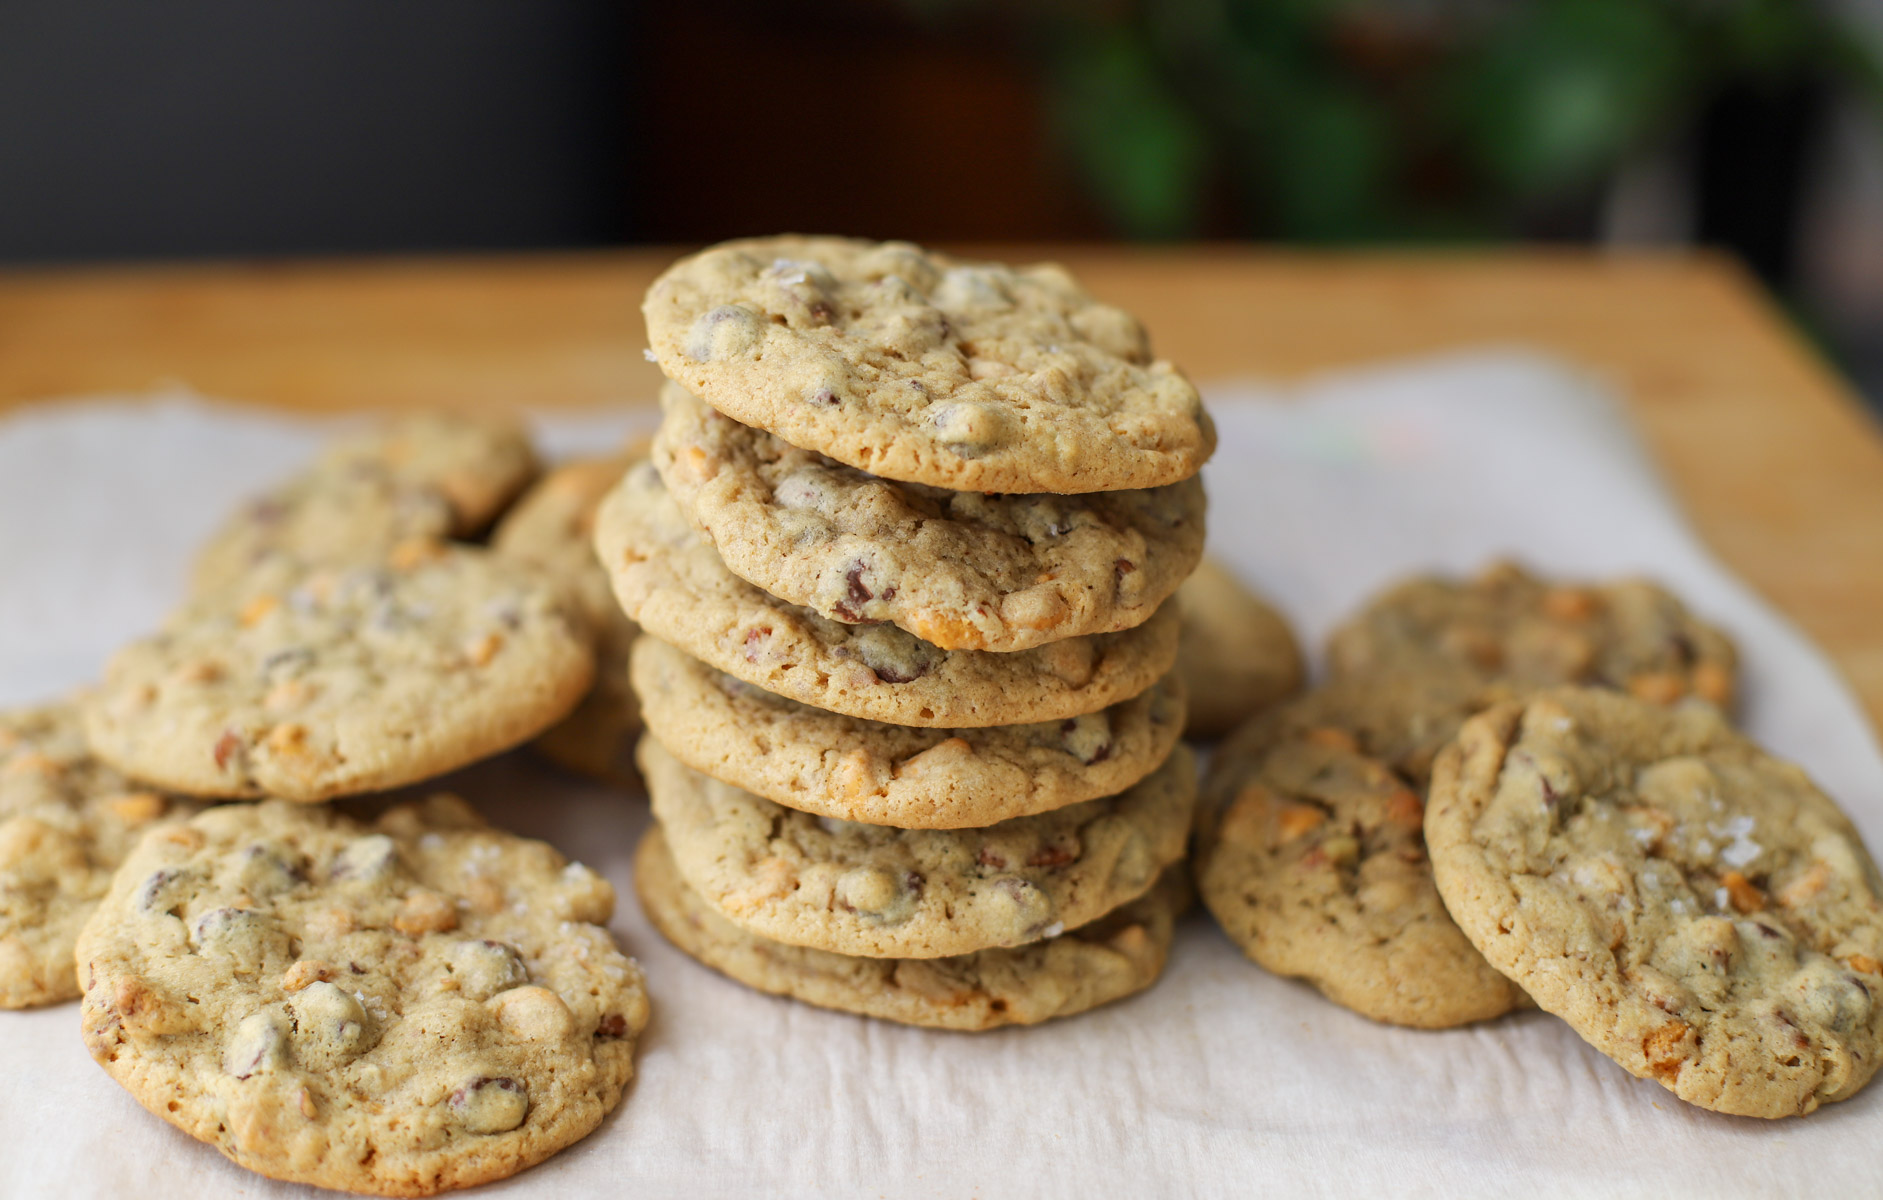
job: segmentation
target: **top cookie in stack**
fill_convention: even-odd
[[[654,357],[669,378],[651,465],[630,471],[597,515],[597,547],[625,610],[647,633],[632,664],[650,735],[641,752],[661,827],[643,848],[639,887],[652,917],[686,951],[756,987],[889,1018],[965,1029],[1063,1015],[1144,987],[1157,975],[1184,881],[1153,887],[1181,857],[1195,792],[1190,762],[1175,746],[1183,721],[1173,594],[1202,558],[1205,501],[1197,475],[1215,435],[1190,382],[1152,354],[1137,319],[1091,298],[1061,269],[961,262],[902,243],[785,237],[723,244],[673,266],[650,290],[645,307]]]

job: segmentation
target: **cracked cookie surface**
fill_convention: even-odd
[[[749,987],[822,1007],[919,1026],[966,1031],[1033,1024],[1082,1012],[1149,988],[1163,971],[1177,919],[1191,904],[1192,892],[1182,864],[1174,865],[1143,895],[1087,925],[1035,943],[942,958],[906,959],[848,956],[763,939],[728,920],[689,887],[678,871],[658,825],[645,833],[635,856],[635,887],[653,926],[687,955]]]
[[[1201,558],[1205,532],[1203,487],[1198,478],[1149,489],[1062,495],[1043,493],[996,495],[895,482],[857,470],[725,417],[671,382],[661,391],[665,416],[652,457],[677,506],[713,543],[729,570],[776,596],[843,623],[890,622],[941,648],[1010,652],[1074,636],[1117,631],[1142,623],[1173,593]]]
[[[526,433],[511,420],[446,413],[419,413],[393,418],[372,429],[335,441],[300,475],[244,505],[202,548],[192,576],[192,594],[202,596],[232,588],[259,565],[284,557],[312,564],[341,563],[374,556],[412,538],[468,537],[482,531],[534,477],[538,464]]]
[[[1797,767],[1766,755],[1705,704],[1668,709],[1608,691],[1561,688],[1474,717],[1437,762],[1424,824],[1439,889],[1457,922],[1487,959],[1604,1054],[1638,1077],[1656,1080],[1682,1099],[1716,1111],[1763,1118],[1799,1114],[1853,1095],[1874,1073],[1883,1045],[1883,916],[1877,870],[1850,821]]]
[[[1244,585],[1221,563],[1206,556],[1178,589],[1176,598],[1182,618],[1177,670],[1184,682],[1189,707],[1185,733],[1194,738],[1225,736],[1251,716],[1301,690],[1306,668],[1294,633],[1278,611]]]
[[[1215,431],[1192,384],[1169,363],[1153,359],[1145,332],[1134,316],[1094,300],[1061,267],[959,262],[906,243],[786,236],[724,243],[673,264],[650,288],[643,306],[654,356],[665,374],[734,419],[878,476],[964,491],[1073,493],[1163,486],[1195,475],[1215,446]]]
[[[1498,1016],[1523,1002],[1521,991],[1483,958],[1447,913],[1434,881],[1422,834],[1423,803],[1416,787],[1384,763],[1360,753],[1354,735],[1335,726],[1312,726],[1312,706],[1296,704],[1250,724],[1214,754],[1202,793],[1196,881],[1202,898],[1225,932],[1253,960],[1277,974],[1304,978],[1337,1003],[1376,1020],[1424,1028],[1442,1028]]]
[[[80,929],[106,891],[113,873],[136,842],[158,820],[190,814],[199,806],[132,781],[92,756],[84,738],[77,704],[64,702],[0,712],[0,1008],[24,1008],[76,998],[79,994],[72,953]]]
[[[622,606],[648,633],[735,677],[775,694],[834,713],[909,726],[955,728],[1029,723],[1080,716],[1141,693],[1167,672],[1176,658],[1179,617],[1168,603],[1146,623],[1123,632],[1068,639],[1020,652],[944,651],[894,626],[840,624],[779,600],[728,571],[708,540],[686,522],[650,463],[631,468],[602,504],[596,523],[596,548]]]
[[[734,923],[772,940],[845,954],[880,957],[933,958],[1036,941],[1088,922],[1145,892],[1163,869],[1185,853],[1195,800],[1194,763],[1188,751],[1180,746],[1162,768],[1120,795],[976,829],[909,830],[841,821],[792,810],[694,771],[646,737],[639,756],[654,810],[681,872],[691,886]]]
[[[86,732],[96,754],[136,778],[198,796],[249,797],[270,794],[304,802],[385,789],[434,776],[523,742],[568,713],[589,685],[594,665],[587,630],[561,589],[536,568],[480,550],[437,543],[406,543],[375,564],[307,568],[279,561],[251,574],[237,590],[200,599],[174,616],[162,631],[118,651],[86,710]]]
[[[914,728],[848,717],[797,703],[731,677],[654,638],[644,637],[634,650],[634,685],[645,698],[649,729],[667,751],[697,770],[791,808],[848,821],[908,828],[953,828],[980,826],[1115,794],[1136,783],[1167,758],[1182,729],[1182,687],[1171,674],[1145,692],[1094,714],[1026,725],[954,729]]]
[[[628,656],[639,629],[625,616],[595,555],[593,531],[595,509],[631,463],[645,453],[570,461],[550,471],[507,513],[491,537],[494,552],[538,565],[563,584],[595,635],[596,669],[593,685],[569,715],[534,739],[533,748],[563,767],[604,781],[621,782],[633,780],[633,748],[642,725],[637,701],[628,682]]]
[[[1469,580],[1432,576],[1412,578],[1384,592],[1328,638],[1328,660],[1333,675],[1400,674],[1463,668],[1525,689],[1575,684],[1611,687],[1657,703],[1671,704],[1692,695],[1730,711],[1737,691],[1737,654],[1726,635],[1694,617],[1675,596],[1649,581],[1633,579],[1597,584],[1553,582],[1507,562],[1493,564]]]
[[[221,806],[152,834],[130,857],[80,939],[84,1040],[93,1057],[146,1108],[245,1167],[274,1178],[387,1195],[418,1196],[506,1177],[581,1139],[615,1107],[632,1072],[634,1041],[647,1022],[648,1004],[640,968],[617,950],[606,928],[615,899],[608,882],[545,845],[488,828],[462,801],[442,796],[389,810],[371,824],[281,801]]]

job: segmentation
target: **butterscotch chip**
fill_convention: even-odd
[[[617,949],[604,926],[614,899],[606,882],[543,844],[490,829],[461,801],[443,796],[388,811],[369,825],[327,809],[275,800],[215,807],[192,820],[199,844],[151,837],[128,858],[78,942],[85,986],[81,1016],[84,1042],[105,1071],[150,1111],[251,1170],[274,1178],[351,1191],[414,1197],[507,1177],[587,1135],[620,1100],[649,1008],[640,969]],[[490,913],[456,903],[480,880],[503,889],[509,901]]]
[[[1148,988],[1163,970],[1177,919],[1191,902],[1190,884],[1181,863],[1168,869],[1156,885],[1139,898],[1085,926],[1021,946],[939,958],[908,959],[848,956],[764,939],[729,920],[688,886],[656,825],[644,835],[635,859],[635,884],[645,912],[656,928],[682,951],[751,988],[820,1006],[919,1026],[968,1031],[1035,1023],[1082,1012]]]
[[[1195,478],[1157,488],[1061,495],[1042,493],[995,495],[898,482],[874,476],[725,417],[671,382],[660,394],[665,416],[652,455],[670,494],[688,521],[707,535],[730,571],[783,600],[844,623],[888,621],[944,649],[1015,651],[1074,636],[1120,631],[1145,622],[1191,572],[1203,554],[1205,498]]]
[[[1561,688],[1494,708],[1468,721],[1434,773],[1425,825],[1438,887],[1458,924],[1489,961],[1601,1051],[1637,1076],[1655,1079],[1686,1101],[1718,1111],[1765,1118],[1801,1114],[1856,1093],[1873,1075],[1883,1043],[1883,1006],[1856,961],[1883,962],[1883,914],[1877,870],[1848,819],[1798,768],[1766,755],[1705,705],[1670,710],[1611,691]]]

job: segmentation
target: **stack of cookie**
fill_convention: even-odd
[[[609,883],[546,845],[492,828],[459,799],[438,795],[371,814],[344,814],[324,802],[418,784],[561,726],[591,687],[601,615],[576,603],[576,579],[593,561],[558,570],[553,536],[514,532],[502,554],[474,542],[525,488],[537,470],[530,442],[511,424],[424,415],[334,445],[309,470],[242,510],[200,556],[188,601],[158,633],[122,649],[85,699],[0,716],[0,1007],[24,1007],[81,996],[86,1047],[147,1109],[267,1176],[408,1196],[505,1177],[585,1136],[620,1099],[649,1010],[640,971],[605,930],[615,899]]]
[[[1202,556],[1205,499],[1196,476],[1215,438],[1192,386],[1152,356],[1137,320],[1090,298],[1059,268],[959,263],[905,244],[781,237],[726,244],[676,264],[651,288],[645,308],[654,358],[669,377],[651,463],[631,469],[597,515],[597,549],[623,607],[646,633],[633,652],[632,677],[649,728],[639,756],[658,822],[637,855],[637,886],[653,922],[687,953],[752,986],[810,1002],[916,1024],[972,1029],[1070,1014],[1147,986],[1161,970],[1174,916],[1188,900],[1182,866],[1195,792],[1181,686],[1173,676],[1180,617],[1168,601]]]

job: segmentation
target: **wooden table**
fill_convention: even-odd
[[[1490,256],[1308,256],[1219,247],[1176,250],[1002,248],[990,252],[1013,259],[1061,257],[1098,293],[1135,309],[1154,331],[1160,350],[1201,380],[1239,374],[1281,377],[1451,347],[1498,342],[1536,345],[1593,368],[1617,383],[1702,534],[1720,556],[1824,645],[1883,725],[1883,437],[1848,392],[1738,269],[1715,258],[1522,253]],[[643,360],[638,298],[669,252],[637,251],[563,256],[0,273],[0,406],[71,393],[138,390],[180,381],[206,394],[309,410],[441,404],[567,406],[652,401],[656,374]]]

